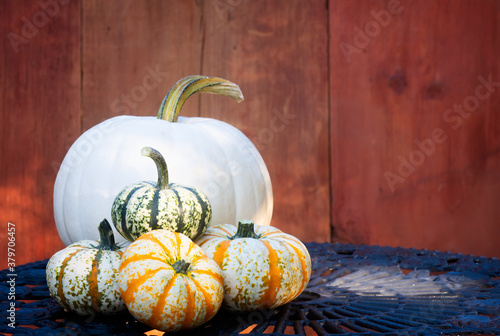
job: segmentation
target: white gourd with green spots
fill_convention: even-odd
[[[98,313],[106,315],[117,313],[126,308],[120,294],[117,280],[122,252],[115,243],[112,229],[106,219],[99,224],[99,230],[101,237],[101,241],[86,240],[77,242],[54,254],[50,259],[46,267],[46,278],[48,287],[52,297],[67,311],[73,311],[82,316]]]
[[[142,150],[142,155],[149,157],[155,162],[158,172],[158,182],[141,182],[127,186],[118,194],[112,206],[112,219],[115,227],[128,241],[134,241],[143,234],[156,229],[166,229],[170,231],[182,233],[192,239],[196,239],[202,235],[210,224],[212,209],[208,198],[196,188],[183,186],[173,183],[169,184],[167,165],[162,155],[155,149],[145,146]]]
[[[225,292],[224,303],[227,310],[238,313],[261,309],[275,308],[291,301],[301,294],[308,284],[311,274],[311,260],[307,249],[303,243],[297,238],[271,226],[262,226],[254,225],[253,221],[241,220],[237,228],[233,225],[227,224],[212,225],[195,243],[199,245],[209,257],[214,259],[221,268],[224,280],[224,288]]]

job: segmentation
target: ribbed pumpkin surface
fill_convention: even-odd
[[[120,265],[122,252],[97,249],[98,241],[87,240],[72,244],[52,256],[47,265],[46,274],[48,287],[53,298],[66,309],[74,311],[81,315],[89,315],[94,313],[111,314],[125,309],[118,287],[118,270]]]
[[[155,230],[142,236],[134,242],[125,250],[120,268],[119,280],[121,293],[126,306],[135,318],[151,327],[166,331],[171,331],[194,328],[204,323],[212,318],[220,308],[223,298],[223,280],[220,269],[214,261],[206,256],[202,249],[196,245],[184,235],[166,230]]]
[[[168,189],[160,189],[152,182],[141,182],[129,186],[122,190],[115,200],[112,207],[112,220],[117,230],[129,241],[133,241],[143,234],[156,229],[165,229],[175,232],[183,233],[190,238],[195,239],[200,236],[210,224],[212,210],[209,202],[205,195],[194,188],[185,187],[174,183],[170,184]]]
[[[277,307],[294,299],[304,290],[310,278],[311,272],[311,262],[309,254],[305,246],[296,238],[273,227],[267,226],[254,226],[255,238],[238,238],[237,229],[234,225],[224,224],[210,227],[196,243],[203,248],[207,255],[215,260],[222,270],[225,293],[224,302],[229,310],[238,312]]]

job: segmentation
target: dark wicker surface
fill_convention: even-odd
[[[429,335],[500,334],[500,260],[434,251],[371,246],[308,243],[307,246],[313,260],[313,275],[306,291],[295,301],[277,309],[257,311],[238,316],[222,311],[204,326],[189,332],[179,332],[178,335],[237,335],[241,332],[252,335],[334,335],[338,334],[361,335]],[[8,327],[10,282],[7,269],[0,272],[2,299],[0,303],[3,323],[0,327],[0,333],[22,335],[143,335],[151,329],[136,321],[127,312],[113,317],[92,317],[85,319],[64,311],[50,298],[45,279],[46,260],[19,266],[15,270],[15,311],[16,328]]]

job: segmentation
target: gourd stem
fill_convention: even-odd
[[[187,262],[183,259],[179,259],[181,260],[176,261],[172,266],[175,272],[178,273],[187,274],[187,272],[191,264],[192,263]]]
[[[100,235],[100,239],[99,244],[96,249],[104,250],[108,250],[115,251],[120,249],[120,248],[115,242],[114,235],[111,227],[107,219],[103,219],[98,226],[98,230]]]
[[[236,234],[230,239],[245,238],[251,238],[258,239],[259,237],[260,236],[255,233],[254,226],[254,222],[251,220],[240,220],[238,224],[237,230]]]
[[[214,94],[224,95],[232,98],[239,102],[243,100],[243,95],[238,85],[222,78],[195,75],[186,77],[178,81],[170,90],[162,102],[156,118],[161,119],[171,122],[177,122],[182,107],[186,100],[193,94],[198,92],[200,93],[204,92]]]
[[[158,180],[156,188],[161,189],[169,189],[169,183],[168,170],[166,162],[160,152],[150,147],[142,147],[141,154],[150,158],[155,162],[157,168],[158,176]]]

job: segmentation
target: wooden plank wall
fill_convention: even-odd
[[[337,237],[343,241],[361,241],[371,244],[421,247],[500,256],[500,206],[500,62],[500,1],[369,1],[330,1],[331,134],[332,156],[333,225]]]
[[[306,241],[328,241],[330,237],[329,175],[328,156],[328,40],[326,35],[328,18],[324,2],[317,1],[304,6],[291,6],[288,0],[268,2],[238,1],[231,5],[213,1],[176,3],[158,0],[154,1],[83,1],[83,13],[94,13],[84,16],[83,58],[84,62],[83,91],[83,128],[87,129],[105,119],[118,114],[155,115],[164,96],[178,79],[191,74],[211,75],[228,79],[240,85],[246,100],[239,105],[221,96],[201,95],[190,98],[183,109],[182,115],[218,118],[237,127],[251,139],[261,153],[270,171],[275,201],[273,224]],[[133,99],[132,90],[141,84],[152,69],[159,74],[159,84],[142,99]],[[131,96],[131,105],[121,98],[125,94]]]
[[[80,47],[80,6],[78,1],[72,1],[66,4],[48,7],[49,13],[42,9],[37,1],[16,1],[0,1],[0,25],[1,47],[0,56],[0,159],[0,246],[1,269],[6,268],[9,261],[7,256],[8,230],[9,221],[15,225],[14,241],[10,244],[15,250],[10,256],[18,264],[50,257],[54,252],[64,247],[58,236],[53,217],[52,202],[53,185],[59,164],[67,149],[80,133],[81,95],[80,74],[81,70]]]
[[[18,264],[49,257],[62,247],[53,222],[52,193],[57,167],[70,145],[84,131],[103,120],[119,114],[154,115],[170,86],[184,76],[195,74],[221,76],[239,84],[246,98],[240,105],[221,96],[199,95],[190,99],[182,110],[185,116],[214,117],[240,128],[258,147],[270,171],[275,199],[273,224],[305,241],[334,241],[438,249],[500,257],[500,208],[496,206],[500,191],[500,125],[498,111],[500,105],[498,56],[500,46],[499,1],[447,0],[420,2],[405,0],[256,1],[242,0],[170,1],[81,1],[47,0],[45,10],[39,2],[10,0],[0,2],[2,49],[0,104],[0,200],[1,242],[7,242],[7,222],[16,223],[16,260]],[[150,73],[156,73],[155,87],[148,87],[146,96],[125,103],[124,96],[132,93]],[[15,33],[23,42],[11,42]],[[6,250],[0,254],[6,261]]]

